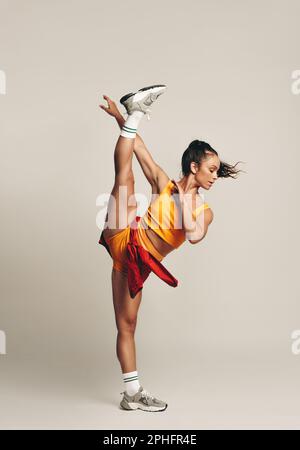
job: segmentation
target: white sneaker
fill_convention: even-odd
[[[142,112],[147,115],[148,120],[150,120],[150,113],[151,109],[150,108],[155,100],[163,93],[165,92],[167,88],[166,85],[153,85],[151,86],[145,87],[141,89],[135,93],[130,93],[125,95],[120,99],[120,103],[124,105],[128,115],[137,110]]]
[[[152,412],[163,411],[167,408],[168,404],[164,401],[160,400],[156,398],[147,391],[141,386],[140,387],[137,393],[131,396],[125,391],[120,394],[124,394],[122,400],[120,404],[121,409],[128,410],[135,410],[139,409]]]

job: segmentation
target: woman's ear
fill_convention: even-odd
[[[190,165],[190,170],[193,174],[197,174],[196,173],[198,170],[198,164],[194,162],[191,162]]]

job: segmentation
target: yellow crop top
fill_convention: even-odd
[[[145,228],[149,227],[160,237],[174,248],[178,248],[186,239],[185,232],[181,222],[181,215],[178,214],[178,207],[175,201],[170,197],[174,191],[178,192],[178,189],[174,181],[170,179],[165,187],[157,197],[154,202],[150,204],[146,212],[142,218],[142,222],[144,221],[146,225]],[[209,208],[208,203],[204,203],[193,211],[193,218],[195,219],[202,210]]]

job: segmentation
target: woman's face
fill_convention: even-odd
[[[217,173],[220,167],[220,158],[216,155],[212,155],[207,157],[204,161],[202,161],[201,165],[195,163],[191,163],[192,165],[195,164],[194,166],[195,181],[204,189],[210,189],[213,184],[218,178]]]

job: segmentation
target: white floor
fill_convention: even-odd
[[[143,375],[140,380],[145,388],[168,403],[168,407],[164,412],[152,413],[140,411],[124,411],[119,408],[123,386],[116,362],[105,369],[83,362],[72,368],[65,362],[48,364],[25,360],[17,363],[9,361],[8,357],[2,355],[0,359],[1,378],[0,391],[1,404],[0,419],[0,429],[147,429],[151,430],[172,429],[300,429],[299,384],[300,360],[296,357],[291,359],[289,367],[277,367],[275,362],[255,361],[247,359],[243,361],[232,358],[230,362],[202,360],[203,369],[199,374],[199,360],[192,363],[192,357],[180,362],[173,361],[172,365],[162,367],[159,372],[153,374],[153,368],[143,366]]]

